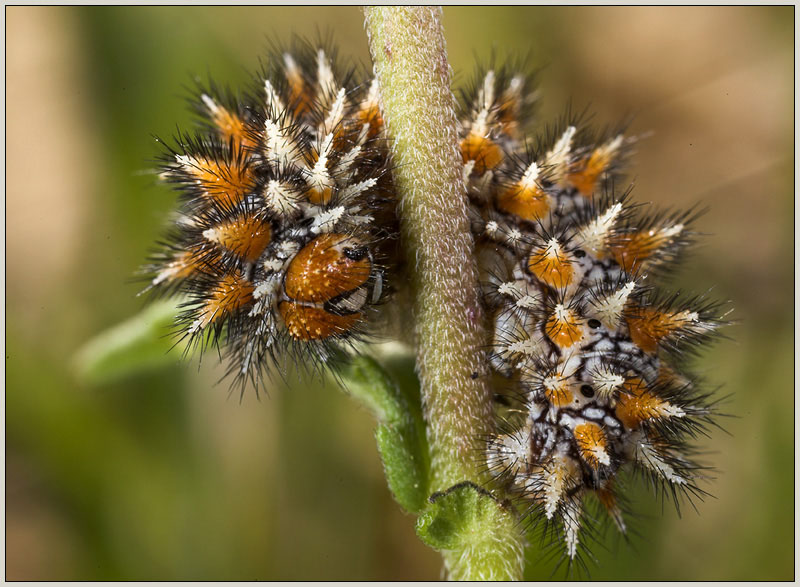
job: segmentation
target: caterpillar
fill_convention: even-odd
[[[527,517],[556,532],[570,562],[586,544],[587,504],[594,499],[623,534],[627,526],[618,485],[625,474],[641,472],[659,489],[676,496],[702,497],[703,468],[693,457],[692,437],[714,423],[715,405],[684,360],[714,339],[725,318],[717,302],[666,290],[663,279],[696,237],[692,225],[699,212],[652,212],[615,190],[636,140],[625,135],[623,126],[596,133],[571,112],[533,144],[528,139],[534,95],[532,77],[511,67],[480,69],[473,84],[460,92],[460,149],[491,342],[488,360],[497,386],[508,389],[496,406],[496,431],[480,448],[489,474],[505,495],[515,495]],[[147,267],[149,288],[165,295],[180,294],[186,298],[175,327],[188,348],[218,346],[234,379],[257,383],[273,365],[293,356],[303,362],[329,363],[366,334],[397,273],[393,246],[397,223],[389,157],[376,82],[338,65],[333,51],[297,43],[291,52],[272,54],[249,91],[237,95],[212,86],[200,88],[192,103],[200,122],[194,133],[178,135],[162,157],[160,175],[181,193],[180,205],[164,244]]]
[[[498,408],[497,433],[485,442],[487,470],[504,491],[517,497],[526,513],[560,536],[569,563],[577,558],[587,524],[586,503],[594,498],[621,532],[627,531],[617,487],[620,476],[631,470],[645,473],[656,486],[672,494],[702,497],[703,468],[692,458],[691,438],[712,423],[713,404],[684,366],[687,351],[705,346],[722,323],[719,303],[662,291],[659,277],[678,262],[681,253],[695,238],[691,226],[698,213],[653,213],[630,203],[630,193],[615,194],[614,187],[634,141],[618,129],[596,135],[569,112],[535,147],[525,143],[521,132],[530,122],[520,115],[532,98],[531,78],[500,67],[479,72],[472,87],[462,92],[460,104],[463,171],[472,208],[474,233],[492,339],[491,366],[509,390],[512,408]]]
[[[370,83],[338,65],[333,51],[296,41],[292,51],[270,55],[249,91],[238,94],[214,86],[200,87],[191,103],[200,120],[195,133],[179,133],[160,161],[160,176],[181,194],[180,206],[166,240],[147,268],[150,289],[166,294],[179,293],[186,298],[177,321],[178,336],[189,344],[187,348],[217,346],[228,363],[228,373],[238,381],[257,383],[273,364],[294,356],[306,361],[329,362],[364,334],[368,316],[386,297],[385,263],[393,234],[391,183],[375,82]]]

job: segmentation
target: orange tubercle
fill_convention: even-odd
[[[526,221],[535,222],[544,217],[550,209],[550,202],[547,194],[534,184],[529,186],[524,186],[517,184],[498,195],[497,200],[497,207],[504,212],[515,215]]]
[[[638,233],[619,234],[612,236],[609,242],[608,248],[616,263],[622,267],[625,271],[632,272],[636,272],[641,266],[657,249],[661,243],[659,239],[651,232],[636,232]]]
[[[605,434],[600,426],[593,422],[586,422],[576,426],[573,432],[581,456],[592,468],[597,469],[601,464],[606,465],[610,465],[610,459],[607,450],[607,440]]]
[[[551,386],[546,384],[545,385],[545,395],[550,403],[555,407],[560,408],[569,404],[574,400],[573,395],[568,386],[565,382],[558,382]]]
[[[685,228],[680,223],[674,226],[631,233],[618,233],[609,238],[608,250],[616,262],[627,272],[635,272],[643,266],[660,248],[669,244]]]
[[[370,124],[369,133],[370,137],[375,136],[380,133],[383,127],[383,121],[378,104],[370,102],[368,102],[361,105],[357,115],[362,124]]]
[[[240,203],[255,186],[255,178],[248,161],[223,163],[205,158],[196,159],[187,157],[178,160],[186,172],[190,174],[204,191],[204,195],[225,205],[231,205]]]
[[[467,137],[462,140],[460,145],[462,156],[464,162],[475,161],[473,171],[481,176],[485,171],[493,169],[502,162],[503,156],[502,152],[497,144],[487,137],[472,132]]]
[[[546,323],[546,332],[549,338],[557,345],[562,348],[567,348],[572,346],[581,340],[583,335],[581,326],[578,321],[578,316],[574,311],[561,305],[558,305]]]
[[[218,106],[212,112],[212,119],[219,131],[226,144],[232,140],[235,145],[239,145],[251,149],[257,146],[250,136],[242,119],[237,115],[230,112],[223,107]]]
[[[260,256],[269,244],[271,239],[271,226],[268,221],[254,217],[246,217],[226,221],[204,232],[204,237],[213,242],[217,243],[237,256],[249,262],[255,262]]]
[[[636,429],[642,422],[663,416],[665,407],[669,407],[666,402],[649,391],[644,381],[640,378],[631,378],[626,381],[619,396],[615,410],[618,418],[629,429]]]
[[[594,193],[598,178],[608,169],[611,159],[608,152],[603,149],[595,149],[590,156],[579,163],[573,169],[568,175],[568,181],[573,186],[584,196],[589,197]]]
[[[291,299],[304,302],[320,303],[360,287],[368,280],[372,270],[372,263],[363,244],[352,237],[342,234],[325,234],[317,237],[305,246],[293,259],[286,273],[284,284],[286,295]]]
[[[153,284],[173,282],[191,276],[197,269],[197,263],[193,251],[184,251],[179,254],[171,261],[162,267],[154,279]]]
[[[252,302],[253,284],[241,276],[232,274],[224,276],[214,287],[209,297],[206,301],[199,317],[199,327],[204,327],[223,318],[238,309]]]
[[[626,319],[631,339],[638,347],[649,354],[653,354],[657,351],[659,343],[665,338],[680,328],[692,323],[692,314],[686,311],[674,312],[663,311],[656,308],[634,306],[627,313]]]
[[[606,510],[608,514],[614,522],[619,530],[624,533],[626,530],[626,525],[614,492],[612,483],[610,480],[605,487],[595,489],[595,493],[600,503]]]
[[[286,69],[286,77],[288,84],[288,89],[289,105],[293,110],[294,114],[299,117],[309,111],[314,97],[310,95],[305,81],[299,68],[294,67]]]
[[[500,98],[497,115],[497,119],[502,126],[502,131],[510,136],[515,137],[519,126],[519,117],[521,108],[520,93],[506,90]]]
[[[541,281],[552,287],[563,289],[573,281],[574,271],[569,254],[563,251],[554,238],[546,248],[541,248],[531,253],[528,262],[528,269]]]
[[[599,488],[595,490],[595,492],[601,504],[605,507],[607,511],[611,512],[617,509],[617,505],[616,498],[612,490]]]
[[[324,339],[333,336],[341,336],[350,331],[361,318],[361,314],[357,313],[345,315],[339,315],[333,314],[321,308],[310,306],[306,306],[293,302],[284,301],[279,304],[279,311],[290,335],[296,340],[307,341]]]
[[[329,187],[322,187],[321,189],[311,188],[306,192],[307,199],[312,203],[316,205],[324,205],[330,202],[332,195],[332,189]]]

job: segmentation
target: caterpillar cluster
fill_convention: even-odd
[[[189,341],[189,347],[217,345],[226,357],[230,374],[242,381],[258,381],[274,361],[294,355],[326,362],[363,333],[366,316],[385,298],[385,246],[392,235],[393,203],[378,101],[376,83],[369,84],[357,79],[354,71],[342,71],[329,51],[298,43],[293,52],[273,55],[265,64],[251,91],[238,95],[214,87],[201,88],[193,104],[201,122],[195,135],[180,134],[161,160],[161,177],[181,192],[181,204],[166,243],[148,268],[151,289],[170,294],[179,293],[187,298],[177,322],[178,334]]]
[[[691,438],[712,422],[713,406],[685,365],[686,352],[706,344],[722,322],[717,303],[663,292],[659,282],[691,242],[693,213],[652,213],[630,203],[628,194],[613,191],[634,140],[617,131],[595,135],[571,115],[535,144],[526,140],[532,94],[531,77],[501,68],[482,72],[461,97],[460,145],[484,300],[492,334],[491,367],[499,384],[511,390],[497,406],[497,434],[487,440],[484,454],[490,474],[506,493],[516,495],[532,519],[543,519],[560,534],[569,560],[576,558],[586,524],[585,502],[592,496],[622,533],[626,527],[618,493],[619,478],[627,471],[642,471],[659,487],[673,494],[701,495],[702,467],[692,459]],[[377,85],[340,68],[327,50],[301,45],[292,52],[271,57],[251,90],[240,95],[202,87],[193,103],[201,122],[194,135],[181,134],[162,159],[161,176],[183,196],[166,243],[148,268],[150,289],[186,297],[176,328],[191,346],[219,345],[233,377],[255,381],[284,356],[328,362],[350,343],[360,339],[385,296],[394,265],[395,204]]]
[[[596,137],[569,117],[533,149],[523,141],[521,133],[527,122],[522,115],[531,96],[530,78],[503,70],[488,70],[461,96],[461,150],[464,162],[464,176],[473,210],[473,228],[493,337],[491,365],[510,390],[511,406],[498,409],[498,432],[486,444],[486,460],[492,476],[510,493],[519,497],[526,512],[560,535],[569,561],[576,559],[586,518],[585,503],[592,495],[623,534],[627,528],[616,490],[621,473],[631,469],[646,473],[659,488],[700,497],[701,466],[692,460],[691,438],[711,422],[712,407],[683,366],[686,351],[706,344],[721,322],[717,303],[660,291],[658,275],[674,266],[680,252],[691,242],[693,213],[653,213],[630,204],[627,193],[617,197],[612,190],[632,141],[616,131]]]

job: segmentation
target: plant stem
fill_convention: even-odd
[[[427,433],[431,454],[431,492],[444,490],[466,479],[480,483],[476,441],[492,429],[491,399],[485,353],[486,335],[479,298],[478,282],[458,138],[455,99],[450,88],[450,73],[441,21],[441,7],[372,7],[365,10],[371,53],[381,92],[386,129],[391,140],[401,225],[402,245],[409,270],[414,313],[417,361]]]
[[[455,99],[450,88],[450,73],[439,7],[374,7],[366,9],[366,25],[375,71],[381,91],[383,114],[392,150],[395,184],[399,200],[402,246],[409,269],[414,313],[417,362],[431,463],[429,492],[441,492],[418,519],[418,535],[442,553],[449,578],[511,580],[522,578],[524,538],[513,514],[466,480],[481,485],[481,441],[494,429],[486,350],[488,343],[479,297],[479,286],[459,142]]]

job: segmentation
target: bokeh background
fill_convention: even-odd
[[[10,579],[437,579],[441,560],[414,537],[413,521],[393,503],[382,476],[369,414],[334,387],[306,381],[262,395],[229,396],[213,357],[182,364],[177,354],[160,366],[102,380],[79,377],[74,354],[98,333],[138,313],[144,305],[131,278],[161,230],[175,197],[149,173],[158,148],[151,135],[169,136],[192,120],[183,99],[194,74],[234,85],[245,80],[271,40],[332,30],[343,55],[369,61],[361,14],[357,8],[6,7],[6,121],[6,576]],[[458,82],[469,79],[476,56],[528,54],[541,67],[542,123],[555,119],[570,98],[576,106],[589,105],[599,125],[633,114],[632,133],[643,135],[632,169],[636,200],[685,207],[699,201],[711,209],[696,225],[709,235],[676,280],[679,287],[731,300],[736,323],[697,366],[730,397],[723,409],[733,415],[703,445],[719,473],[709,488],[715,496],[678,516],[644,491],[634,493],[641,537],[595,549],[594,579],[707,580],[791,579],[794,573],[793,300],[793,7],[445,8],[444,19],[449,53]],[[532,553],[528,577],[548,578],[550,565]]]

